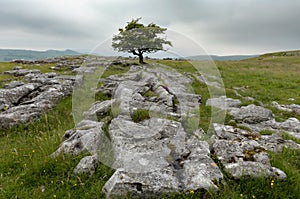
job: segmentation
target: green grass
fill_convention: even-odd
[[[150,119],[149,110],[143,109],[138,109],[134,111],[131,115],[132,120],[137,123],[147,119]]]
[[[101,191],[102,186],[112,173],[113,170],[101,164],[93,177],[81,176],[74,175],[72,171],[82,157],[60,156],[57,158],[51,158],[50,154],[54,152],[58,147],[62,140],[62,136],[66,130],[74,127],[73,119],[71,115],[71,98],[69,97],[61,101],[54,110],[49,113],[44,115],[40,120],[27,125],[23,125],[5,130],[2,129],[0,135],[0,143],[1,147],[0,154],[0,198],[54,198],[55,195],[58,198],[100,198],[104,196]],[[85,190],[89,190],[87,193]]]
[[[18,80],[22,80],[22,77],[16,77],[12,75],[4,74],[2,73],[5,71],[11,70],[16,66],[20,66],[24,69],[37,69],[41,71],[42,73],[55,72],[58,74],[71,75],[75,75],[72,72],[65,69],[63,69],[59,71],[55,71],[50,68],[54,66],[57,64],[38,64],[40,65],[32,64],[19,64],[12,62],[0,62],[0,88],[2,88],[4,84],[5,84],[13,80],[20,81]]]
[[[262,135],[272,135],[273,133],[273,131],[272,130],[264,129],[266,130],[261,130],[259,133]]]
[[[286,140],[291,140],[295,142],[296,143],[300,144],[300,139],[298,138],[296,138],[292,136],[285,132],[282,133],[282,138]]]
[[[88,109],[95,100],[95,94],[89,90],[92,84],[96,89],[99,76],[86,76],[87,82],[77,93],[78,100],[72,102],[71,97],[62,100],[54,110],[43,116],[40,120],[27,125],[23,125],[0,131],[0,198],[105,198],[101,188],[113,173],[113,169],[100,164],[95,173],[92,177],[81,175],[74,175],[72,171],[83,155],[76,157],[62,155],[53,159],[49,155],[56,150],[62,141],[61,139],[65,131],[74,127],[72,105],[79,108],[76,113],[80,115],[83,111]],[[250,96],[255,98],[255,103],[263,102],[269,108],[272,101],[276,101],[282,104],[288,104],[293,103],[300,104],[300,79],[300,57],[274,57],[267,56],[260,60],[256,58],[240,61],[216,62],[225,84],[227,95],[234,98],[239,98],[234,92],[234,88],[239,87],[243,89],[237,91],[243,96]],[[285,181],[280,181],[269,178],[248,178],[235,181],[224,171],[225,183],[221,184],[219,192],[212,192],[203,190],[189,191],[185,193],[175,193],[161,198],[199,198],[232,199],[270,198],[274,199],[285,198],[300,198],[300,150],[284,149],[282,153],[270,153],[272,165],[284,171],[288,176]],[[205,102],[210,96],[206,85],[195,80],[191,85],[195,93],[202,95],[203,103],[199,108],[200,116],[200,122],[199,126],[208,131],[213,117],[215,122],[225,117],[225,124],[231,124],[241,128],[240,124],[233,123],[229,115],[224,111],[205,106]],[[147,62],[164,64],[184,74],[185,72],[192,73],[196,72],[192,65],[185,61],[156,61],[150,60]],[[120,75],[128,70],[128,67],[115,65],[104,71],[100,71],[104,78],[114,73]],[[277,121],[282,121],[290,117],[300,118],[294,113],[284,112],[272,109]],[[7,63],[0,63],[0,72],[11,69],[18,64]],[[22,66],[32,68],[42,68],[43,72],[49,72],[49,67],[35,66]],[[100,100],[110,99],[106,95],[99,93],[96,98]],[[2,75],[0,77],[0,82],[14,77]],[[138,114],[137,118],[148,118],[149,114]],[[117,115],[119,111],[116,105],[112,115]],[[282,134],[284,139],[292,139],[289,135]],[[244,105],[251,103],[240,98]],[[194,121],[186,121],[192,123],[191,127],[197,126]],[[295,98],[293,102],[288,101],[288,98]],[[264,131],[260,134],[270,134]],[[129,195],[123,198],[133,198]],[[75,122],[81,118],[75,118]],[[201,61],[200,65],[206,63]]]

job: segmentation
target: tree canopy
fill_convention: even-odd
[[[119,30],[119,34],[113,36],[112,45],[113,49],[122,52],[126,52],[131,53],[139,57],[139,61],[142,65],[144,63],[143,58],[143,53],[151,53],[159,51],[164,50],[164,45],[172,46],[171,42],[162,37],[163,34],[165,34],[166,28],[162,28],[154,23],[151,23],[146,26],[138,21],[142,18],[134,19],[132,21],[128,22],[124,29],[120,28]]]

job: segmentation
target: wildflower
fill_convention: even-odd
[[[32,150],[32,153],[35,153],[35,150]]]
[[[253,196],[251,197],[255,199],[257,197],[255,195],[251,195]]]
[[[56,195],[53,195],[54,198],[56,198]]]
[[[273,180],[271,180],[271,187],[273,187],[275,183],[275,181]]]
[[[194,190],[190,190],[190,194],[194,194]]]

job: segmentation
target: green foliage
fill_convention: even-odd
[[[124,30],[119,28],[119,34],[113,36],[112,42],[112,46],[114,50],[122,52],[126,52],[131,53],[134,55],[138,55],[140,59],[140,63],[143,63],[143,53],[147,53],[156,52],[162,50],[164,50],[163,45],[167,45],[172,46],[171,42],[166,40],[165,38],[159,37],[159,35],[164,34],[167,28],[162,28],[157,25],[152,23],[147,26],[139,23],[140,18],[132,21],[128,23]]]
[[[272,130],[264,129],[265,130],[261,130],[259,133],[262,135],[272,135],[273,133],[273,131]]]
[[[236,128],[237,126],[237,128],[245,130],[251,132],[252,130],[248,127],[244,125],[240,124],[237,124]]]
[[[154,97],[158,97],[158,94],[157,94],[150,90],[149,90],[143,94],[144,97],[149,98]]]
[[[95,101],[101,101],[110,100],[111,98],[108,94],[101,92],[96,92],[95,95]]]
[[[138,122],[140,122],[147,119],[150,119],[149,111],[145,109],[138,109],[134,111],[131,115],[132,120],[137,123]]]
[[[296,138],[292,136],[285,132],[282,133],[282,138],[286,140],[291,140],[299,144],[300,144],[300,139],[298,138]]]

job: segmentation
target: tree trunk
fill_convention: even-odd
[[[134,54],[132,55],[137,55],[139,58],[139,63],[141,64],[145,64],[145,62],[143,60],[143,54],[142,50],[138,49],[138,52],[137,52],[134,50],[129,51]]]
[[[138,54],[139,60],[140,65],[141,64],[145,64],[145,62],[143,60],[143,54],[141,53]]]

